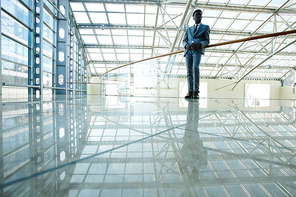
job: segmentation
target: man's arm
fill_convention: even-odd
[[[210,42],[210,29],[208,25],[207,25],[205,29],[204,38],[200,43],[201,43],[201,48],[205,48]]]
[[[188,43],[187,45],[188,41],[188,29],[187,29],[183,38],[183,46],[186,50]]]

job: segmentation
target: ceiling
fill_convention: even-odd
[[[172,52],[183,50],[182,41],[185,29],[194,24],[192,17],[193,11],[198,8],[203,11],[202,23],[209,25],[211,29],[210,38],[210,44],[218,43],[278,32],[294,30],[296,26],[296,0],[207,0],[201,1],[191,0],[187,1],[163,0],[158,1],[152,0],[135,1],[131,0],[122,1],[118,0],[101,1],[97,0],[69,0],[79,30],[88,59],[88,63],[92,76],[98,76],[110,70],[128,63]],[[278,80],[283,81],[296,72],[296,55],[295,34],[261,39],[207,48],[201,63],[201,78],[221,78],[238,80],[242,79],[269,80]],[[186,76],[185,59],[181,53],[149,61],[145,64],[151,64],[158,74],[177,76]],[[116,73],[133,72],[131,68],[126,67],[112,72]],[[134,64],[133,70],[139,65]]]

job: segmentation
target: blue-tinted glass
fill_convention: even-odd
[[[54,7],[47,1],[44,1],[44,3],[49,9],[52,13],[55,13],[56,11]]]
[[[51,30],[45,25],[43,25],[43,34],[44,38],[45,38],[52,43],[53,43],[54,35],[55,34],[51,31],[53,30]]]
[[[28,7],[32,9],[33,7],[33,2],[35,1],[31,0],[23,0],[23,1]]]
[[[48,72],[52,73],[52,66],[53,60],[44,56],[43,57],[43,70]]]
[[[52,74],[47,72],[44,72],[43,75],[43,85],[47,86],[48,87],[52,87]]]
[[[1,0],[1,6],[10,13],[24,23],[30,27],[32,27],[32,22],[31,24],[30,19],[29,15],[31,15],[30,11],[24,6],[20,3],[16,1],[8,0]]]
[[[54,18],[44,9],[43,8],[44,13],[43,11],[43,21],[48,25],[54,30]]]
[[[53,53],[54,49],[54,47],[52,45],[45,41],[43,41],[43,54],[53,59],[54,55]]]
[[[2,64],[2,81],[5,82],[22,85],[28,85],[28,67],[10,62],[4,61],[3,59]]]
[[[5,13],[3,11],[1,21],[2,19],[1,28],[2,32],[10,36],[27,45],[28,45],[28,40],[29,30],[19,23]]]
[[[28,65],[28,48],[8,38],[4,36],[1,36],[2,42],[2,58],[10,60],[14,62],[23,64]]]

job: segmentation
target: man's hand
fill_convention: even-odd
[[[194,43],[196,44],[192,44],[192,50],[196,50],[201,47],[201,43]]]
[[[189,50],[193,50],[193,44],[191,44],[187,46],[188,51]]]
[[[201,47],[201,43],[197,43],[193,44],[187,45],[186,49],[191,50],[196,50]]]

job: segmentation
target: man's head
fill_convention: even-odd
[[[193,14],[193,18],[195,22],[195,24],[199,24],[201,22],[202,16],[202,11],[200,9],[196,9],[198,10],[195,10]]]

